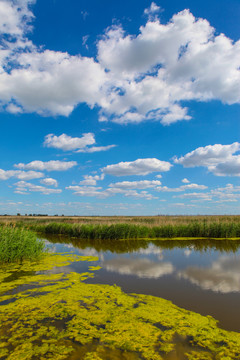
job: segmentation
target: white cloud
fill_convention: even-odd
[[[13,166],[20,169],[33,170],[38,170],[45,171],[43,170],[50,171],[65,171],[77,165],[77,162],[75,161],[65,161],[53,160],[45,162],[37,160],[36,160],[26,164],[22,163],[16,164]]]
[[[168,192],[179,192],[187,190],[203,190],[207,189],[207,186],[203,185],[196,184],[192,183],[192,184],[183,185],[177,188],[169,188],[166,186],[157,187],[156,189],[157,191]]]
[[[46,178],[39,181],[41,182],[41,183],[48,186],[53,186],[57,187],[58,185],[58,184],[57,180],[56,180],[52,178]]]
[[[117,146],[117,145],[112,144],[114,145],[100,146],[95,146],[88,148],[82,149],[75,151],[78,153],[82,152],[83,153],[92,153],[97,152],[106,151]]]
[[[194,207],[195,207],[197,206],[193,204],[179,203],[174,203],[170,205],[172,206],[176,207],[174,206],[188,208],[191,207],[189,208]]]
[[[123,193],[125,197],[143,198],[145,198],[147,200],[159,199],[157,198],[159,197],[154,196],[146,191],[142,191],[138,192],[135,190],[124,190]],[[108,191],[111,190],[111,189],[108,189]],[[114,188],[112,189],[113,191],[114,189]],[[117,190],[116,188],[115,190]]]
[[[117,164],[105,166],[102,170],[105,174],[108,174],[116,176],[141,175],[146,175],[153,172],[162,172],[169,171],[172,165],[169,162],[161,161],[155,158],[148,158],[144,159],[138,159],[134,161],[130,162],[121,162]]]
[[[190,183],[190,182],[187,178],[183,178],[185,179],[182,179],[182,182],[186,184]]]
[[[233,186],[232,184],[228,184],[223,188],[218,188],[211,190],[210,194],[215,197],[219,199],[217,202],[234,202],[238,201],[239,198],[240,200],[240,186]]]
[[[138,192],[136,190],[130,189],[124,189],[116,187],[110,187],[104,190],[103,191],[102,187],[98,187],[94,186],[94,182],[91,182],[91,178],[90,181],[85,181],[81,182],[82,186],[70,186],[66,187],[66,189],[74,191],[74,194],[77,195],[91,197],[106,198],[120,194],[126,197],[141,198],[143,198],[147,200],[157,199],[157,197],[155,197],[151,194],[146,191],[142,191]]]
[[[55,148],[60,149],[66,151],[71,150],[75,150],[85,148],[85,147],[90,145],[95,144],[95,138],[93,133],[86,133],[81,137],[76,137],[74,138],[65,134],[58,136],[51,134],[46,135],[44,142],[44,146],[51,148]]]
[[[192,184],[183,185],[179,187],[183,190],[194,190],[192,189],[199,190],[203,190],[208,188],[207,186],[203,185],[202,185],[191,183]]]
[[[238,156],[233,156],[225,161],[225,162],[220,163],[215,166],[210,166],[207,168],[217,176],[240,176],[240,155],[236,155]]]
[[[175,158],[174,162],[182,165],[185,167],[190,167],[203,166],[207,167],[209,171],[213,172],[216,176],[240,176],[240,155],[232,155],[240,150],[240,143],[236,142],[235,143],[228,145],[214,144],[216,145],[209,145],[205,147],[200,147],[189,153],[179,158]]]
[[[25,193],[28,191],[33,192],[40,192],[45,195],[61,193],[63,191],[60,189],[55,189],[47,188],[43,186],[37,185],[23,181],[20,181],[15,184],[16,188],[15,192],[20,194]]]
[[[105,179],[104,178],[104,174],[99,175],[101,176],[97,175],[93,176],[89,175],[84,175],[84,180],[80,181],[79,183],[80,185],[95,186],[97,182],[97,181]]]
[[[153,16],[154,15],[160,11],[162,9],[154,2],[152,2],[149,8],[148,8],[144,10],[144,14],[148,16],[151,19]]]
[[[108,186],[112,188],[129,189],[139,189],[154,188],[157,186],[161,185],[161,182],[158,180],[153,180],[151,181],[147,180],[144,180],[140,181],[126,181],[114,183],[112,183]]]
[[[212,196],[208,193],[187,193],[183,194],[175,196],[173,197],[185,199],[190,199],[202,201],[210,201],[212,200]]]
[[[239,42],[234,43],[223,34],[215,36],[214,30],[205,19],[196,19],[187,9],[173,16],[169,24],[163,25],[157,18],[153,21],[148,21],[146,25],[141,27],[139,36],[125,35],[121,27],[113,27],[107,30],[105,37],[98,44],[98,58],[100,63],[107,68],[115,81],[120,80],[115,90],[111,95],[111,103],[104,110],[109,114],[113,114],[113,120],[120,123],[133,122],[139,122],[145,119],[154,119],[161,120],[164,125],[180,120],[190,120],[186,107],[182,108],[180,104],[182,100],[195,100],[204,101],[214,99],[218,99],[225,103],[231,104],[240,102],[240,76],[239,65],[240,51]]]
[[[117,145],[97,146],[88,147],[96,143],[94,134],[92,133],[86,133],[81,137],[74,137],[74,138],[65,134],[63,134],[59,136],[57,136],[53,134],[48,134],[45,138],[44,142],[44,146],[63,150],[64,151],[69,151],[73,150],[78,153],[82,152],[83,153],[91,153],[103,151],[106,151],[116,146]]]
[[[20,112],[36,112],[40,114],[62,115],[68,116],[78,104],[85,103],[91,108],[97,105],[100,109],[99,120],[108,119],[120,123],[138,123],[145,120],[158,120],[167,125],[177,121],[190,119],[187,108],[182,106],[182,101],[205,101],[216,99],[228,104],[240,103],[240,50],[239,41],[234,42],[223,34],[217,35],[206,19],[197,19],[187,10],[175,14],[167,24],[162,24],[155,14],[161,9],[153,2],[145,12],[149,17],[148,23],[140,27],[139,35],[126,35],[120,27],[108,28],[105,34],[97,44],[97,59],[49,50],[34,46],[27,37],[33,15],[29,7],[34,1],[29,0],[0,1],[0,32],[15,38],[0,46],[0,100],[3,108],[13,113]],[[219,173],[225,172],[220,168]]]
[[[209,166],[216,165],[223,162],[227,160],[236,152],[240,150],[240,143],[236,142],[230,145],[220,145],[222,144],[209,145],[205,147],[200,147],[193,151],[179,158],[174,160],[175,163],[183,165],[184,167]]]
[[[30,171],[12,170],[6,170],[0,169],[0,180],[8,180],[8,179],[13,177],[18,179],[25,180],[37,179],[38,178],[44,177],[44,174],[40,172],[34,171]]]
[[[17,0],[13,1],[5,0],[0,0],[0,34],[8,34],[12,36],[21,36],[27,31],[31,29],[28,24],[34,17],[33,13],[29,10],[28,5],[35,3],[35,0]]]
[[[192,203],[193,202],[206,201],[210,201],[215,203],[236,202],[240,199],[240,186],[233,186],[232,184],[228,184],[224,187],[218,187],[214,189],[212,189],[208,192],[202,193],[187,193],[175,196],[173,197],[175,198],[190,199]]]
[[[79,186],[75,185],[77,186],[70,186],[66,187],[67,190],[71,190],[74,191],[74,194],[82,196],[91,197],[97,197],[104,198],[110,196],[106,194],[102,191],[102,187],[88,186],[87,185]]]

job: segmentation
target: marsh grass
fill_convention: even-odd
[[[26,260],[37,260],[43,255],[45,246],[43,241],[37,239],[36,235],[31,231],[20,228],[16,228],[7,226],[2,226],[0,229],[0,263],[20,263]]]
[[[131,239],[154,239],[189,238],[240,238],[240,222],[218,222],[208,223],[204,221],[200,222],[196,222],[186,224],[180,224],[156,226],[151,227],[144,225],[125,224],[123,223],[109,225],[87,224],[86,225],[80,224],[59,223],[53,222],[46,224],[37,224],[37,223],[29,225],[29,228],[42,233],[49,234],[60,234],[83,239],[106,239],[110,240]]]
[[[228,224],[232,223],[236,224],[240,224],[240,215],[206,215],[172,216],[163,215],[159,216],[0,216],[0,223],[11,225],[12,224],[39,224],[60,223],[84,225],[109,225],[122,224],[146,226],[149,227],[173,225],[188,225],[197,223],[209,225],[215,223]]]

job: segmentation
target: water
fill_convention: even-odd
[[[209,241],[205,240],[193,241],[147,241],[139,240],[125,241],[87,240],[71,239],[57,236],[47,238],[46,242],[53,252],[60,252],[71,251],[78,255],[90,255],[99,257],[98,265],[103,268],[96,272],[95,278],[86,280],[87,283],[115,284],[121,287],[124,292],[155,295],[171,301],[178,306],[197,312],[203,315],[210,315],[219,320],[219,326],[227,330],[240,331],[239,311],[240,295],[240,241]],[[88,265],[84,262],[70,264],[66,269],[80,273],[88,271]]]

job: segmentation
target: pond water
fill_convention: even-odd
[[[220,240],[168,241],[120,240],[112,241],[71,239],[59,236],[49,236],[44,240],[52,252],[72,252],[77,255],[96,256],[100,259],[95,265],[101,266],[100,270],[96,272],[94,278],[88,278],[85,282],[90,284],[107,284],[120,286],[124,292],[151,295],[170,300],[179,307],[205,315],[210,315],[219,321],[219,326],[224,329],[240,332],[240,312],[239,308],[240,298],[240,241]],[[89,265],[85,262],[76,262],[66,267],[64,271],[73,271],[79,273],[87,272]]]

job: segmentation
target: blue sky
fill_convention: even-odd
[[[0,213],[17,214],[40,213],[74,215],[145,215],[170,214],[239,214],[240,204],[240,105],[240,22],[240,2],[236,0],[224,1],[126,1],[68,0],[0,0],[0,120],[1,124],[0,139],[1,160],[0,167]]]

